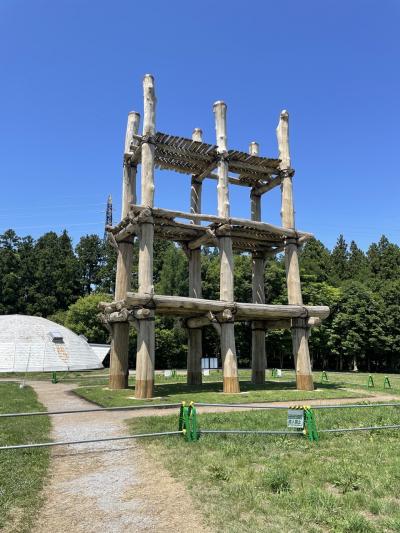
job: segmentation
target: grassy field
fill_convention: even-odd
[[[318,385],[315,391],[296,391],[294,382],[280,380],[280,381],[268,381],[264,387],[253,386],[249,381],[241,381],[241,394],[223,394],[222,390],[223,386],[221,381],[203,383],[203,386],[189,386],[184,383],[163,383],[155,385],[155,398],[150,401],[156,403],[174,403],[182,401],[188,401],[218,403],[243,403],[277,401],[283,400],[294,401],[300,401],[312,399],[318,399],[362,397],[367,395],[360,392],[344,389],[333,383]],[[124,390],[111,390],[106,387],[99,385],[79,387],[73,392],[90,401],[105,407],[114,407],[133,404],[137,405],[150,402],[147,400],[134,400],[134,387]]]
[[[74,382],[81,386],[100,385],[108,385],[109,372],[108,368],[89,371],[82,371],[60,372],[56,374],[60,382]],[[340,372],[335,372],[327,371],[329,383],[336,386],[350,386],[367,390],[368,373]],[[162,371],[156,371],[155,378],[155,384],[186,383],[186,370],[178,370],[176,376],[169,378],[165,378]],[[295,371],[284,369],[282,378],[272,378],[270,369],[266,371],[266,376],[269,381],[282,382],[291,381],[295,380]],[[26,379],[30,379],[51,381],[52,376],[52,372],[36,372],[26,374]],[[375,386],[374,390],[379,391],[384,391],[383,385],[385,374],[381,373],[371,373],[374,380]],[[207,383],[219,381],[222,381],[222,371],[210,371],[210,375],[203,377],[203,382]],[[391,382],[392,388],[400,393],[400,374],[387,374]],[[25,373],[0,373],[0,378],[15,378],[21,380],[25,378]],[[244,369],[239,369],[239,376],[242,381],[250,381],[252,371]],[[321,371],[315,371],[313,374],[314,379],[317,384],[321,381]],[[132,373],[129,378],[129,385],[134,386],[135,382],[135,378]]]
[[[282,378],[270,378],[270,371],[267,371],[267,382],[265,386],[260,387],[250,384],[250,370],[240,370],[239,375],[242,394],[234,395],[227,395],[222,393],[222,373],[214,371],[208,376],[204,376],[204,382],[202,386],[186,386],[186,377],[183,373],[171,378],[166,378],[161,374],[156,374],[155,381],[155,394],[154,403],[163,402],[177,403],[183,400],[188,401],[219,403],[243,403],[288,400],[286,401],[300,401],[312,399],[325,399],[366,397],[373,393],[385,392],[400,395],[400,375],[388,375],[392,388],[384,389],[384,374],[372,374],[375,386],[372,390],[367,387],[368,374],[343,373],[327,372],[328,382],[321,382],[321,372],[314,372],[314,377],[316,390],[311,392],[295,390],[295,372],[290,370],[285,370]],[[105,407],[113,407],[134,404],[148,403],[149,400],[139,401],[134,399],[134,377],[130,377],[130,389],[112,391],[107,388],[107,380],[94,381],[76,379],[80,387],[75,390],[76,394],[88,400]]]
[[[185,483],[192,495],[196,506],[201,509],[207,522],[218,532],[238,533],[243,532],[336,532],[341,533],[400,532],[400,502],[398,490],[400,485],[400,433],[397,429],[343,434],[321,434],[319,443],[310,443],[304,436],[282,437],[204,435],[196,443],[187,443],[180,437],[168,437],[142,441],[151,457],[161,461],[174,476]],[[284,429],[286,425],[286,410],[240,413],[200,414],[199,420],[201,429]],[[400,423],[400,407],[316,411],[317,429]],[[131,432],[177,430],[177,415],[165,417],[137,418],[129,422]]]
[[[48,449],[36,450],[28,450],[0,451],[0,530],[21,533],[30,531],[35,514],[41,503],[41,491],[49,464],[49,453]],[[0,419],[0,445],[7,445],[48,441],[50,432],[50,422],[47,416],[30,418]],[[0,383],[0,412],[16,412],[44,410],[43,406],[37,401],[36,395],[30,387],[20,389],[18,384],[10,382],[11,383]]]

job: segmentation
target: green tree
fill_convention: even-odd
[[[19,238],[14,231],[10,229],[0,236],[0,313],[5,314],[12,313],[17,311],[17,305],[20,286],[20,280],[18,274],[21,264],[17,251],[19,242]]]
[[[54,232],[49,232],[40,237],[34,246],[33,253],[35,269],[32,291],[34,291],[32,303],[28,305],[27,310],[28,314],[35,314],[47,316],[60,309],[65,309],[81,295],[81,287],[79,279],[79,274],[78,263],[73,251],[71,240],[66,231],[59,236]]]
[[[333,354],[338,358],[340,371],[344,368],[353,369],[361,368],[370,370],[371,361],[375,366],[379,366],[379,356],[382,352],[382,343],[385,344],[382,326],[382,309],[378,300],[370,290],[360,283],[351,281],[344,285],[341,298],[333,309],[333,317],[329,329],[329,335],[328,344]]]
[[[331,253],[330,260],[331,265],[330,272],[330,280],[335,284],[339,284],[344,280],[348,279],[349,275],[348,268],[348,259],[349,257],[348,246],[343,236],[344,235],[339,235],[337,242]]]
[[[82,334],[87,338],[89,342],[106,343],[109,337],[109,333],[100,321],[98,315],[100,311],[98,307],[99,302],[104,301],[111,301],[110,295],[102,293],[94,293],[81,297],[73,304],[71,305],[63,316],[58,313],[52,316],[52,320],[61,321],[67,327],[78,334]]]
[[[188,296],[188,261],[186,256],[182,250],[174,246],[169,246],[164,253],[161,269],[158,278],[159,280],[156,285],[156,291],[158,294]]]
[[[369,271],[367,259],[365,254],[357,245],[353,239],[350,244],[349,254],[348,259],[348,273],[349,279],[359,281],[366,282],[370,276]]]
[[[383,368],[387,371],[400,371],[400,280],[388,280],[382,283],[379,290],[379,297],[382,302],[382,307],[384,311],[382,314],[382,325],[386,347],[381,346],[382,352],[385,347],[386,355]]]
[[[330,251],[324,246],[322,242],[314,238],[306,243],[300,253],[300,266],[302,275],[312,275],[316,281],[323,282],[329,280],[330,262]]]
[[[103,242],[98,235],[93,234],[82,236],[75,249],[76,254],[77,256],[80,280],[85,295],[90,294],[99,285],[101,280],[100,277],[104,256],[104,246]]]
[[[367,254],[368,261],[371,272],[372,275],[379,280],[394,280],[400,278],[400,247],[392,243],[390,243],[386,236],[383,235],[377,244],[373,243],[369,248]]]

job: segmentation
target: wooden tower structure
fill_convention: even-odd
[[[203,143],[201,129],[194,129],[191,140],[156,131],[156,96],[153,76],[146,75],[143,82],[144,98],[143,133],[139,134],[140,115],[135,112],[129,113],[125,141],[122,193],[122,218],[120,223],[108,228],[110,240],[118,251],[115,296],[114,302],[101,304],[104,320],[109,324],[112,335],[110,374],[110,387],[114,389],[126,388],[128,384],[128,337],[130,324],[137,328],[136,398],[153,397],[155,354],[155,313],[183,317],[188,331],[187,379],[189,384],[201,384],[202,328],[212,325],[218,330],[220,337],[224,392],[239,393],[239,383],[234,330],[236,321],[250,322],[252,330],[252,381],[260,385],[266,380],[265,331],[270,328],[290,328],[292,333],[294,363],[298,390],[313,390],[313,385],[308,344],[308,329],[329,315],[328,306],[303,306],[297,248],[313,235],[295,229],[292,183],[293,175],[289,151],[289,117],[287,111],[281,112],[277,131],[279,158],[261,157],[257,143],[251,142],[248,153],[228,148],[226,120],[227,106],[221,100],[214,104],[216,144]],[[155,238],[172,240],[182,246],[189,258],[189,295],[185,297],[153,294],[153,243]],[[155,168],[172,170],[191,176],[190,213],[154,207]],[[265,305],[264,274],[266,257],[285,251],[288,305]],[[201,264],[201,246],[218,247],[220,254],[220,299],[215,301],[202,299]],[[252,255],[252,302],[235,302],[233,251],[247,252]],[[277,186],[281,186],[282,202],[281,216],[282,227],[263,222],[261,215],[261,196]],[[251,219],[233,218],[230,212],[229,189],[233,185],[250,190]],[[218,215],[203,214],[201,206],[202,184],[205,179],[217,180]],[[138,293],[130,292],[133,255],[133,244],[136,237],[139,243]],[[136,177],[139,163],[141,171],[141,204],[136,201]]]

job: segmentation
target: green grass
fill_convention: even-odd
[[[187,443],[180,437],[168,437],[141,441],[151,457],[162,462],[174,477],[184,482],[191,493],[196,505],[203,513],[206,521],[218,532],[325,532],[358,533],[400,531],[400,501],[398,491],[400,484],[400,433],[397,429],[343,434],[322,434],[319,443],[311,443],[303,436],[289,437],[237,435],[203,435],[197,443]],[[286,424],[286,411],[258,411],[242,413],[199,414],[200,427],[204,429],[284,429]],[[374,408],[316,411],[317,427],[322,428],[362,426],[400,423],[400,408]],[[131,433],[176,430],[178,414],[174,416],[139,418],[128,421]]]
[[[49,464],[49,449],[27,449],[21,450],[0,451],[0,529],[22,533],[30,531],[33,520],[42,500],[41,492]],[[0,445],[8,445],[48,441],[50,432],[50,422],[47,416],[36,417],[6,418],[0,420]],[[9,383],[0,383],[0,412],[19,412],[44,410],[43,406],[38,401],[35,393],[29,386],[21,389],[17,383],[7,382]]]
[[[105,382],[108,380],[109,368],[103,368],[105,369],[100,369],[85,371],[57,372],[56,374],[59,381],[70,381],[74,382],[87,381],[89,383],[97,379],[101,382]],[[52,372],[10,372],[8,373],[4,372],[0,374],[0,378],[24,380],[23,379],[29,380],[51,381],[52,377]]]
[[[350,386],[359,388],[368,391],[383,392],[391,394],[400,394],[400,374],[368,373],[340,372],[333,372],[327,371],[329,381],[335,383],[340,383],[346,386]],[[374,388],[370,389],[367,387],[368,377],[370,374],[373,378],[374,384]],[[384,379],[386,375],[389,379],[391,384],[391,389],[384,388]],[[314,379],[320,380],[321,376],[321,372],[314,372]]]
[[[156,384],[154,393],[155,399],[151,402],[158,403],[188,401],[216,403],[242,403],[276,401],[284,400],[291,401],[300,401],[312,399],[350,397],[362,397],[363,393],[342,389],[339,385],[332,383],[318,385],[316,391],[299,391],[295,389],[295,383],[290,381],[267,381],[266,386],[256,386],[247,381],[240,381],[242,394],[222,394],[222,381],[206,382],[199,386],[189,386],[184,383],[164,383]],[[149,402],[149,400],[134,400],[134,387],[124,390],[111,390],[103,386],[85,386],[73,390],[76,394],[90,401],[105,407],[114,407],[126,405],[138,405]]]

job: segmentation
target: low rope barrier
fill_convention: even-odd
[[[82,440],[68,441],[60,441],[43,443],[27,444],[18,445],[2,446],[1,445],[0,450],[22,449],[33,448],[38,448],[56,446],[76,444],[83,444],[99,442],[118,441],[138,438],[151,437],[170,435],[179,435],[183,433],[182,431],[173,431],[171,432],[162,432],[154,433],[140,434],[125,436],[102,438]]]
[[[123,411],[136,410],[156,408],[165,409],[180,407],[181,403],[167,403],[165,404],[147,404],[132,406],[109,407],[73,410],[53,411],[26,412],[18,413],[8,413],[0,414],[0,418],[27,416],[59,415],[64,414],[91,413],[95,412],[114,411]]]
[[[297,436],[306,436],[311,441],[319,441],[319,433],[339,433],[359,431],[368,431],[392,429],[400,429],[400,424],[346,428],[317,429],[314,410],[323,409],[382,407],[391,407],[400,408],[400,403],[390,402],[384,403],[317,405],[313,407],[305,405],[301,406],[297,405],[290,406],[274,405],[230,404],[200,402],[198,403],[191,402],[187,405],[185,401],[180,403],[147,404],[132,406],[110,407],[89,409],[54,411],[50,412],[46,411],[17,413],[6,413],[0,414],[1,418],[53,415],[115,411],[122,411],[150,409],[169,409],[179,407],[178,431],[159,432],[81,440],[40,443],[32,443],[4,446],[0,446],[0,450],[9,450],[79,444],[125,440],[139,438],[182,435],[187,442],[197,441],[202,434],[274,435]],[[293,430],[276,430],[204,429],[200,430],[197,418],[197,407],[227,407],[270,410],[271,409],[286,410],[288,414],[287,425]]]
[[[196,402],[197,407],[224,407],[247,408],[255,409],[274,410],[287,410],[289,406],[275,405],[257,405],[246,403],[231,404],[217,403]],[[338,404],[316,405],[311,406],[314,410],[321,409],[333,409],[352,408],[375,407],[383,407],[389,406],[400,407],[400,402],[386,403],[380,403],[370,402],[372,403],[358,404]]]

